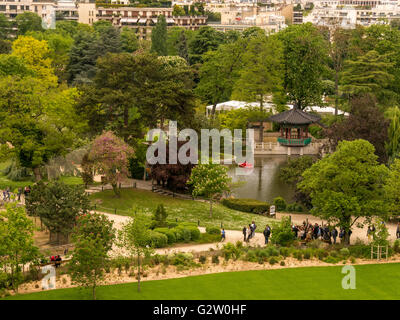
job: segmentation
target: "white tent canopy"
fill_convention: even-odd
[[[232,100],[227,102],[217,103],[215,110],[217,112],[224,111],[228,111],[245,108],[259,107],[260,106],[259,102],[248,102],[242,101]],[[335,108],[331,107],[310,106],[304,110],[310,112],[315,112],[319,114],[330,114],[335,115]],[[269,103],[264,103],[263,106],[265,111],[271,111],[275,112],[274,104]],[[206,107],[206,112],[208,116],[211,113],[213,108],[213,104]],[[338,109],[338,114],[340,115],[344,114],[345,116],[349,116],[348,113]],[[291,109],[293,108],[293,105],[286,105]]]

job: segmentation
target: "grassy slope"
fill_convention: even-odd
[[[226,229],[236,229],[241,230],[244,226],[250,224],[253,219],[258,227],[256,231],[262,231],[267,223],[270,223],[274,220],[263,216],[241,212],[230,209],[218,204],[213,204],[213,217],[209,218],[209,203],[197,201],[179,199],[161,195],[148,191],[136,189],[121,189],[121,198],[116,198],[111,190],[96,193],[91,196],[93,200],[101,200],[101,204],[97,204],[97,210],[112,213],[116,207],[118,215],[130,215],[134,206],[142,209],[149,214],[155,211],[158,204],[163,204],[167,211],[169,220],[187,221],[194,222],[200,221],[200,226],[220,226],[221,221]]]
[[[3,170],[8,166],[10,162],[6,161],[7,162],[1,162],[0,165],[0,189],[6,189],[4,188],[10,187],[12,191],[20,187],[24,187],[30,185],[32,186],[35,182],[31,179],[29,179],[22,181],[14,181],[10,180],[3,174]],[[74,185],[83,184],[83,180],[79,177],[75,177],[63,176],[59,178],[61,182],[62,181],[67,184]]]
[[[97,293],[98,299],[149,299],[160,300],[177,299],[181,300],[190,299],[249,299],[253,300],[266,299],[400,299],[400,264],[356,265],[356,290],[342,290],[341,282],[344,275],[341,272],[341,266],[329,267],[315,267],[252,271],[223,273],[174,279],[142,282],[142,293],[137,293],[136,283],[105,286],[98,288]],[[71,288],[36,293],[11,297],[8,299],[91,299],[90,293],[87,289]]]

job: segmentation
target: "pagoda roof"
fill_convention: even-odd
[[[267,120],[270,121],[277,123],[285,124],[304,125],[313,123],[318,122],[321,120],[320,116],[308,113],[301,110],[296,107],[295,107],[290,110],[285,111],[271,116]]]

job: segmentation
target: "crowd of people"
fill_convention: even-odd
[[[21,198],[23,193],[25,199],[29,195],[31,191],[31,187],[29,186],[27,186],[23,188],[22,187],[18,188],[16,192],[12,192],[10,187],[5,188],[2,192],[3,198],[1,199],[5,202],[18,201],[19,203],[22,199]]]
[[[336,227],[331,227],[328,225],[321,225],[321,226],[316,223],[314,225],[304,221],[301,225],[292,225],[292,230],[296,239],[307,242],[313,240],[320,239],[331,244],[336,244],[337,240],[338,236],[342,242],[346,235],[346,231],[341,228],[339,232]],[[348,238],[350,239],[352,232],[351,230],[348,231]]]

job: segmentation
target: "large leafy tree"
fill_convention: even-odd
[[[15,20],[18,30],[18,35],[23,35],[27,33],[29,31],[41,31],[43,30],[42,25],[42,21],[41,17],[37,14],[32,12],[23,12],[22,14],[18,14]]]
[[[139,41],[134,30],[128,27],[123,27],[121,30],[120,36],[121,42],[121,50],[124,52],[132,53],[138,49],[139,49]]]
[[[240,72],[240,77],[235,84],[234,92],[233,96],[249,101],[259,101],[262,110],[264,101],[267,95],[271,95],[282,90],[284,68],[283,67],[283,47],[281,42],[275,37],[256,36],[251,38],[243,56],[243,66]]]
[[[0,213],[0,266],[3,267],[10,276],[11,284],[14,290],[18,293],[18,286],[22,283],[23,279],[22,269],[25,264],[32,263],[36,263],[39,257],[39,250],[34,244],[33,236],[34,228],[33,222],[26,216],[25,209],[22,207],[18,207],[14,204],[10,204],[6,206],[6,210]]]
[[[385,113],[385,116],[389,119],[390,123],[388,131],[388,139],[386,143],[386,147],[389,158],[391,160],[400,156],[400,108],[396,106],[388,109]]]
[[[217,103],[229,100],[231,96],[235,82],[239,77],[239,73],[243,64],[243,56],[245,52],[247,44],[245,40],[241,39],[236,42],[222,45],[219,46],[217,50],[208,52],[203,55],[203,63],[199,70],[200,80],[196,88],[196,92],[202,99],[204,101],[213,105],[212,116],[214,116]]]
[[[374,146],[380,162],[385,163],[388,158],[386,146],[388,139],[388,134],[389,120],[385,119],[383,114],[377,106],[375,99],[369,95],[365,95],[351,99],[351,111],[350,116],[342,121],[335,123],[326,130],[326,135],[328,138],[333,149],[337,146],[339,141],[344,140],[350,140],[363,139],[369,141]]]
[[[400,159],[395,159],[390,167],[390,173],[385,186],[385,192],[387,201],[389,205],[389,214],[394,216],[398,216],[400,209]]]
[[[217,195],[221,195],[223,192],[231,190],[229,186],[231,179],[227,174],[227,168],[223,166],[218,164],[211,164],[200,164],[193,168],[188,184],[192,186],[192,194],[195,196],[203,196],[209,200],[210,206],[210,217],[212,217],[212,206],[213,200]]]
[[[45,81],[47,86],[55,86],[57,79],[54,73],[54,69],[52,66],[52,61],[49,56],[50,54],[50,50],[47,41],[43,40],[38,40],[30,36],[21,36],[13,42],[11,55],[21,58],[30,69],[33,70],[36,76],[37,77]]]
[[[122,140],[114,135],[112,132],[108,131],[97,137],[93,143],[89,153],[89,160],[93,162],[93,166],[96,171],[104,176],[104,183],[110,183],[113,188],[115,195],[119,197],[120,193],[118,187],[118,183],[128,176],[128,169],[129,159],[134,153],[133,149]]]
[[[285,70],[284,87],[288,95],[289,100],[301,109],[311,105],[320,104],[323,91],[322,81],[327,69],[328,51],[328,44],[317,28],[310,23],[298,25],[292,25],[280,32],[278,37],[283,41],[284,47],[284,66]]]
[[[325,220],[329,223],[345,230],[345,242],[349,243],[349,231],[356,222],[362,223],[361,218],[366,218],[368,223],[373,216],[383,216],[387,214],[387,207],[384,194],[384,186],[389,172],[385,166],[378,163],[373,145],[367,141],[361,140],[340,142],[335,152],[321,159],[303,173],[303,180],[299,184],[300,190],[310,194],[313,207],[311,210],[312,214]]]
[[[167,26],[166,19],[164,15],[159,15],[157,19],[157,22],[155,26],[152,31],[151,38],[152,43],[151,50],[153,52],[160,56],[166,56],[167,54]]]
[[[42,222],[50,232],[50,241],[59,243],[69,241],[69,235],[71,234],[76,223],[76,219],[81,215],[88,213],[91,208],[90,200],[83,187],[67,185],[57,181],[46,184],[39,182],[33,186],[30,195],[26,199],[26,208],[29,215],[40,218]]]
[[[49,88],[46,81],[30,77],[18,77],[8,76],[0,79],[0,138],[2,149],[1,157],[6,158],[12,157],[17,159],[18,164],[24,167],[31,168],[34,172],[36,180],[43,178],[39,169],[53,157],[64,155],[76,144],[76,136],[79,131],[78,127],[83,123],[75,114],[73,107],[76,93],[74,89],[60,90],[53,88]]]
[[[201,63],[203,60],[202,55],[209,51],[216,50],[220,44],[224,43],[224,34],[208,26],[204,26],[199,29],[193,38],[189,43],[189,60],[191,64]]]
[[[386,95],[393,95],[393,93],[388,92],[387,88],[394,78],[389,72],[392,65],[385,56],[381,55],[377,51],[372,50],[354,60],[346,60],[345,62],[344,69],[341,76],[341,90],[350,97],[361,95],[366,93],[373,94],[380,100],[384,100]]]
[[[92,288],[93,299],[96,300],[96,288],[104,279],[105,269],[109,262],[109,253],[116,237],[115,229],[113,227],[113,223],[105,215],[94,213],[84,215],[79,217],[73,235],[73,242],[75,246],[72,256],[68,266],[72,282],[83,286]]]

